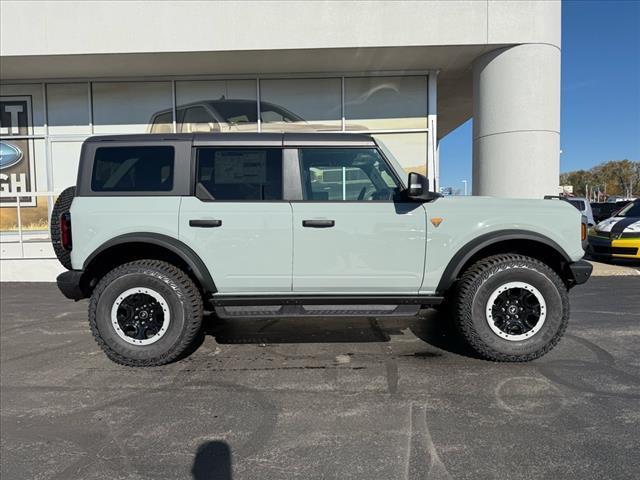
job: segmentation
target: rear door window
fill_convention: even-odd
[[[200,148],[197,152],[197,171],[196,182],[201,183],[216,200],[229,201],[246,201],[281,200],[283,193],[282,149],[250,148]]]
[[[142,192],[169,191],[173,189],[174,171],[174,148],[170,146],[128,146],[124,147],[101,147],[96,149],[92,174],[91,187],[94,192]]]

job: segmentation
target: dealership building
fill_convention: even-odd
[[[48,219],[57,193],[74,184],[82,142],[91,135],[136,133],[278,131],[365,132],[382,140],[406,169],[426,172],[432,186],[438,188],[440,163],[448,160],[439,151],[439,141],[469,118],[473,118],[473,195],[538,198],[557,191],[559,164],[561,2],[557,1],[476,0],[472,1],[246,1],[242,2],[168,1],[2,1],[0,5],[0,252],[1,280],[52,280],[61,269],[48,240]]]

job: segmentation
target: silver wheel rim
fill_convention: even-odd
[[[117,335],[126,342],[133,345],[149,345],[154,343],[161,339],[167,332],[171,320],[170,310],[167,302],[163,296],[154,290],[143,287],[137,287],[129,289],[118,295],[111,309],[111,323]],[[162,321],[161,325],[153,335],[143,339],[135,338],[125,332],[121,326],[122,319],[118,315],[120,308],[132,297],[140,294],[150,296],[155,302],[150,306],[154,314],[162,314]],[[139,311],[140,315],[136,316],[134,320],[146,323],[149,314],[147,309]],[[155,309],[160,308],[161,312]],[[139,312],[132,312],[134,315]],[[138,318],[143,316],[145,318]]]
[[[531,338],[542,328],[546,320],[547,308],[544,298],[537,288],[525,282],[509,282],[497,288],[490,296],[487,302],[485,311],[488,325],[495,334],[504,339],[516,342]],[[514,334],[512,325],[518,325],[520,333]]]

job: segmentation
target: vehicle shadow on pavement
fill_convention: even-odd
[[[414,335],[426,343],[443,351],[467,357],[476,358],[481,358],[467,346],[456,332],[453,322],[448,313],[431,309],[424,312],[424,315],[413,319],[409,328]]]
[[[212,335],[218,344],[285,344],[308,343],[360,343],[389,342],[392,336],[414,335],[425,343],[444,351],[466,356],[473,356],[471,352],[459,341],[446,314],[432,310],[425,310],[415,317],[326,317],[304,318],[242,319],[221,319],[211,316],[205,317],[205,335]],[[427,356],[440,356],[435,354]]]
[[[227,442],[215,440],[217,441],[209,441],[202,443],[198,448],[193,463],[191,471],[193,480],[232,480],[232,463],[231,450]]]

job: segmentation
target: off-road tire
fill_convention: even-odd
[[[169,263],[157,260],[140,260],[124,264],[112,270],[101,279],[94,290],[89,303],[89,320],[92,333],[98,344],[110,359],[119,364],[134,367],[158,366],[172,362],[181,358],[192,350],[202,328],[203,304],[200,292],[190,277],[181,270]],[[116,332],[111,320],[111,309],[117,297],[126,290],[139,287],[153,289],[166,299],[172,317],[166,332],[157,342],[147,345],[133,345],[123,340]]]
[[[554,270],[536,259],[519,254],[503,254],[488,257],[478,261],[466,270],[456,285],[453,302],[454,321],[457,330],[467,345],[479,356],[488,360],[504,362],[526,362],[540,357],[552,349],[558,342],[566,330],[569,317],[569,305],[567,288]],[[500,337],[490,327],[487,318],[486,309],[490,295],[502,285],[514,281],[527,283],[538,289],[546,304],[546,319],[540,330],[529,338],[518,341],[510,341]]]
[[[69,211],[76,192],[76,186],[65,188],[58,197],[53,207],[50,222],[50,234],[53,247],[56,256],[62,265],[68,270],[72,269],[70,251],[65,249],[62,245],[60,227],[60,216]]]

